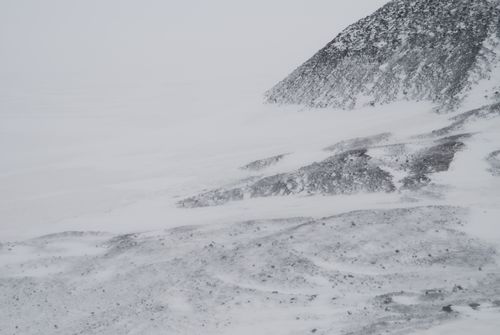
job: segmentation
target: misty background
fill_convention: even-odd
[[[265,155],[300,150],[309,155],[322,145],[311,140],[309,134],[320,134],[328,143],[343,134],[331,134],[331,124],[337,117],[331,112],[304,113],[263,105],[263,93],[326,44],[345,27],[377,9],[387,0],[277,0],[273,1],[181,0],[0,0],[0,192],[0,237],[14,239],[73,229],[115,230],[118,225],[121,231],[161,227],[168,223],[179,222],[181,213],[175,207],[175,197],[181,194],[191,194],[221,182],[213,176],[228,178],[228,172],[237,174],[238,165]],[[193,223],[193,217],[186,217],[185,222]],[[355,129],[357,121],[345,129]],[[300,133],[290,133],[294,126]]]
[[[327,43],[343,28],[380,7],[387,0],[308,0],[239,1],[223,0],[185,0],[181,1],[165,0],[0,0],[0,68],[2,89],[17,91],[34,87],[45,88],[50,87],[67,88],[97,85],[124,85],[157,84],[180,85],[196,82],[213,83],[225,83],[227,87],[257,86],[257,90],[265,90],[290,72]]]

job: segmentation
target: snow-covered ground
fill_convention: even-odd
[[[152,0],[142,6],[132,1],[78,1],[71,3],[55,0],[44,2],[26,0],[21,3],[7,2],[1,4],[0,102],[1,190],[1,235],[4,240],[20,239],[50,232],[79,228],[78,220],[83,217],[84,229],[121,231],[157,228],[175,225],[183,216],[170,207],[172,195],[186,195],[200,187],[214,185],[218,178],[233,174],[238,164],[283,150],[298,151],[297,143],[305,149],[315,145],[307,139],[307,133],[316,133],[315,127],[321,123],[325,144],[338,139],[321,115],[336,119],[331,113],[320,112],[311,120],[307,114],[262,106],[263,92],[309,55],[310,50],[318,49],[334,34],[362,15],[367,15],[385,1],[374,1],[368,4],[358,0],[349,5],[342,2],[319,1],[314,9],[301,0],[268,2],[261,1],[236,4],[228,0],[218,0],[208,4],[200,0],[184,2]],[[137,225],[137,217],[128,222],[112,219],[104,226],[102,221],[124,209],[137,213],[141,223]],[[304,139],[293,132],[298,126],[303,132]],[[332,20],[331,8],[339,11]]]
[[[342,1],[320,1],[314,10],[300,1],[279,1],[271,6],[260,2],[240,8],[222,0],[211,8],[199,4],[194,15],[188,5],[169,6],[153,1],[135,15],[136,5],[128,1],[117,13],[107,4],[93,18],[106,32],[83,26],[97,2],[71,8],[59,1],[50,1],[48,8],[38,8],[37,1],[24,1],[25,7],[4,3],[2,41],[11,48],[1,56],[0,106],[0,334],[302,334],[306,333],[329,334],[377,334],[386,330],[396,333],[439,334],[494,334],[500,326],[500,225],[500,178],[487,158],[500,148],[500,116],[475,119],[448,135],[473,133],[455,155],[448,170],[431,174],[432,183],[418,192],[400,188],[407,171],[380,165],[395,176],[396,192],[325,195],[294,194],[289,196],[259,197],[199,208],[179,208],[179,201],[213,189],[238,184],[241,180],[289,172],[333,156],[326,148],[345,140],[390,133],[387,144],[405,144],[408,150],[419,150],[440,139],[427,134],[452,124],[451,118],[469,110],[471,104],[451,114],[436,114],[431,104],[406,102],[349,111],[263,105],[262,92],[348,24],[377,8],[386,1],[355,1],[349,7]],[[250,162],[286,153],[280,161],[259,172],[240,168]],[[28,19],[50,23],[44,28],[27,27]],[[384,148],[371,148],[369,153],[383,162]],[[100,47],[104,55],[86,60],[92,47]],[[114,40],[125,29],[130,41]],[[72,73],[74,63],[90,66]],[[475,92],[476,107],[483,105],[480,93]],[[136,30],[126,27],[130,20],[138,23]],[[61,41],[70,45],[60,56]],[[142,40],[143,54],[133,47]],[[174,23],[163,22],[164,11]],[[226,24],[233,24],[234,31],[227,32]],[[257,17],[262,27],[253,29]],[[441,309],[452,304],[452,313]],[[297,18],[306,18],[297,28]]]
[[[436,116],[423,106],[423,110],[402,105],[397,105],[377,111],[371,109],[353,112],[324,110],[304,111],[293,108],[279,108],[243,101],[222,106],[199,103],[194,109],[205,112],[193,119],[185,115],[178,117],[146,110],[136,113],[132,112],[49,114],[39,117],[32,115],[5,115],[2,124],[2,152],[8,155],[2,165],[2,237],[9,240],[26,238],[66,230],[103,230],[118,233],[166,228],[186,224],[197,224],[242,218],[282,217],[292,215],[325,215],[344,210],[397,202],[397,196],[364,196],[314,199],[304,198],[253,200],[243,204],[231,204],[226,208],[202,209],[189,211],[177,208],[176,203],[180,198],[195,194],[202,190],[256,174],[238,168],[253,160],[283,153],[292,153],[270,171],[286,171],[329,156],[323,148],[347,138],[376,134],[389,130],[402,134],[415,132],[416,124],[422,131],[429,131],[447,117]],[[340,203],[334,208],[324,207],[330,203]]]

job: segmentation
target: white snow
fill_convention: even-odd
[[[266,105],[262,105],[262,93],[348,24],[379,7],[387,1],[317,1],[312,7],[308,1],[255,1],[244,4],[221,0],[208,4],[200,0],[185,3],[152,1],[142,4],[130,1],[76,1],[74,5],[63,1],[43,1],[1,2],[0,7],[0,145],[0,248],[8,248],[8,243],[66,231],[96,231],[117,234],[162,230],[179,226],[229,224],[241,221],[297,217],[319,218],[361,209],[383,209],[432,205],[450,205],[470,208],[469,224],[462,230],[500,248],[500,178],[488,173],[487,155],[500,148],[500,118],[475,122],[466,130],[477,134],[467,144],[467,149],[458,153],[449,171],[433,176],[433,181],[446,190],[441,198],[417,197],[398,193],[331,196],[295,196],[244,200],[216,207],[185,209],[176,206],[177,200],[257,174],[238,168],[257,159],[288,153],[279,163],[261,172],[266,175],[293,170],[331,155],[322,149],[345,139],[392,132],[391,142],[395,143],[448,125],[450,115],[433,113],[433,105],[425,103],[400,103],[349,111]],[[322,319],[300,324],[306,331],[322,325],[325,319],[340,317],[324,300],[311,307],[261,309],[257,302],[226,316],[234,321],[228,334],[291,334],[296,314],[323,315]],[[17,247],[7,254],[0,253],[0,268],[13,269],[1,276],[7,278],[58,276],[66,267],[35,264],[43,257],[81,257],[101,255],[105,250],[95,245],[109,234],[88,239],[61,241],[39,255],[31,246]],[[487,306],[477,311],[467,309],[457,321],[416,332],[423,335],[446,334],[496,334],[500,326],[498,310]],[[157,298],[167,302],[175,313],[189,316],[193,309],[181,291]],[[119,270],[111,267],[92,275],[95,281],[105,281]],[[482,92],[473,91],[461,113],[482,99]],[[338,270],[365,273],[368,269],[342,268]],[[401,304],[412,304],[413,298],[399,297]],[[31,268],[19,269],[15,264],[34,263]],[[322,285],[322,277],[308,279]],[[483,83],[479,90],[496,88]],[[136,325],[135,333],[141,333],[141,325]]]

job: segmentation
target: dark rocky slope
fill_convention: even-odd
[[[491,39],[498,42],[500,35],[500,9],[498,0],[393,0],[371,15],[348,27],[304,64],[266,93],[266,100],[271,103],[302,104],[317,107],[351,108],[366,104],[387,103],[398,100],[430,100],[448,108],[457,105],[475,80],[487,75],[492,63],[497,63],[496,54],[490,50]]]
[[[352,194],[360,192],[390,192],[395,190],[391,175],[376,165],[372,163],[366,149],[361,149],[343,152],[320,162],[316,162],[291,172],[278,174],[262,178],[241,187],[225,189],[218,189],[206,192],[180,201],[179,205],[183,207],[201,207],[224,204],[229,201],[242,200],[246,197],[252,198],[298,194]]]

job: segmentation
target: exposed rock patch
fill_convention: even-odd
[[[391,175],[370,162],[371,158],[364,149],[350,151],[337,155],[318,163],[314,163],[300,169],[296,173],[279,175],[265,178],[252,185],[251,190],[252,196],[265,196],[289,194],[294,194],[304,192],[309,193],[332,194],[350,194],[362,191],[369,192],[389,192],[394,190]]]
[[[490,105],[481,107],[458,115],[449,120],[453,121],[450,125],[432,132],[432,135],[439,136],[444,136],[463,129],[466,124],[471,123],[478,120],[486,119],[496,117],[500,117],[500,103]]]
[[[283,154],[279,155],[263,159],[254,161],[245,165],[240,168],[242,169],[255,171],[259,171],[276,164],[284,158],[287,154]]]
[[[326,148],[323,150],[336,152],[338,153],[351,150],[364,149],[388,140],[392,134],[389,133],[383,133],[372,136],[364,137],[360,137],[342,141]]]
[[[458,151],[464,148],[465,144],[453,138],[442,140],[441,143],[426,149],[422,150],[414,155],[407,165],[410,172],[409,176],[403,179],[403,184],[405,188],[414,189],[427,185],[430,181],[429,175],[433,173],[447,171],[455,156]]]
[[[243,187],[232,189],[220,189],[207,192],[181,201],[179,205],[183,207],[199,207],[215,205],[234,200],[242,200],[245,196],[252,197],[264,197],[297,194],[351,194],[361,192],[390,192],[395,190],[391,175],[372,162],[370,157],[364,149],[348,151],[331,157],[321,162],[305,166],[294,172],[278,174],[260,179]]]
[[[492,152],[488,157],[487,160],[491,166],[490,170],[493,175],[500,176],[500,150]]]
[[[214,206],[221,205],[231,201],[243,200],[245,196],[245,189],[241,188],[235,188],[233,189],[219,189],[213,190],[182,200],[178,204],[179,206],[189,208],[201,207]]]

